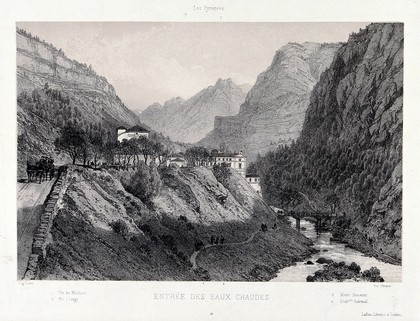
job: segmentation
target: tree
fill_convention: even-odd
[[[161,143],[160,142],[156,142],[154,147],[155,157],[157,158],[159,163],[159,167],[171,156],[172,152],[168,149]]]
[[[123,162],[124,167],[128,166],[128,164],[130,164],[132,158],[135,158],[136,154],[138,154],[138,150],[137,145],[134,139],[129,139],[131,140],[124,139],[120,145],[121,149],[121,153],[124,161]]]
[[[138,140],[139,148],[144,157],[144,160],[146,164],[148,163],[148,159],[150,155],[153,155],[154,149],[154,143],[144,136],[140,136]]]
[[[222,185],[227,186],[228,181],[232,174],[230,170],[230,166],[229,166],[225,163],[220,164],[222,165],[215,164],[213,167],[213,173],[216,178]]]
[[[97,160],[103,155],[104,151],[104,144],[103,139],[101,134],[97,132],[95,132],[90,138],[90,143],[93,160],[95,168],[97,167]]]
[[[160,190],[161,182],[159,174],[155,165],[147,166],[142,160],[138,165],[137,171],[131,176],[128,182],[122,182],[126,190],[135,196],[139,198],[144,202],[149,202],[152,198],[158,194]]]
[[[325,202],[330,205],[331,214],[334,214],[336,209],[337,204],[338,204],[340,199],[339,198],[337,194],[338,193],[333,192],[333,193],[328,194],[325,199]]]
[[[86,136],[85,138],[85,145],[84,143],[82,150],[81,148],[80,158],[83,162],[84,167],[88,162],[90,157],[91,157],[92,153],[91,145],[89,140]]]
[[[153,163],[149,165],[150,183],[150,190],[151,196],[159,195],[157,194],[160,192],[161,184],[161,180],[156,164]]]
[[[105,159],[108,164],[113,164],[115,160],[116,148],[116,142],[108,141],[104,144],[103,151],[103,155]]]
[[[197,166],[204,165],[204,163],[210,159],[210,155],[209,151],[205,148],[201,146],[195,146],[186,150],[185,155],[189,165],[192,166]]]
[[[73,164],[75,164],[76,159],[79,158],[85,148],[86,142],[85,134],[83,130],[71,123],[67,123],[65,127],[61,131],[61,135],[56,139],[54,143],[56,148],[61,151],[67,152],[72,159]]]

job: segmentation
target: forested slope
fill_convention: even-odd
[[[403,39],[403,24],[371,24],[365,29],[350,36],[348,43],[338,50],[330,67],[321,76],[320,80],[312,92],[309,106],[300,138],[291,146],[279,147],[277,151],[271,152],[256,162],[254,169],[262,175],[262,188],[264,197],[272,204],[292,209],[301,200],[297,192],[302,191],[311,196],[319,208],[332,209],[340,216],[335,222],[334,234],[367,251],[378,254],[383,254],[401,260],[402,183]]]

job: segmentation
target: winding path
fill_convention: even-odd
[[[237,245],[243,245],[249,243],[254,239],[255,235],[261,232],[262,231],[258,230],[252,233],[248,239],[242,242],[237,242],[218,244],[210,244],[206,245],[201,249],[193,253],[190,258],[190,262],[192,263],[192,269],[194,270],[198,268],[197,261],[197,257],[200,252],[208,248],[219,246],[219,247]]]

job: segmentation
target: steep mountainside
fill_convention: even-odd
[[[126,191],[120,181],[134,172],[128,171],[96,171],[70,166],[66,181],[63,203],[53,221],[51,232],[51,241],[46,250],[46,258],[42,261],[40,279],[98,279],[129,280],[258,280],[270,278],[280,266],[290,265],[294,260],[301,259],[310,253],[309,245],[310,241],[289,226],[287,222],[278,219],[274,213],[240,175],[232,170],[230,179],[225,186],[218,182],[212,171],[204,168],[184,168],[170,167],[160,172],[162,183],[161,192],[147,205]],[[211,255],[221,256],[215,260],[209,260],[205,250],[197,259],[198,269],[193,269],[189,258],[199,248],[209,244],[212,236],[219,238],[224,237],[224,244],[229,248]],[[239,245],[227,245],[247,241],[255,233],[255,241],[246,243],[247,256],[243,254],[243,248]],[[261,223],[270,225],[270,230],[264,233],[260,231]],[[205,263],[206,269],[200,267]]]
[[[257,166],[262,174],[263,194],[273,203],[281,203],[282,194],[293,188],[311,193],[318,202],[325,195],[325,205],[335,207],[339,218],[335,219],[334,234],[362,249],[383,259],[391,258],[401,261],[402,183],[403,74],[403,45],[404,37],[402,24],[373,24],[358,33],[351,35],[347,43],[337,51],[330,68],[324,73],[313,91],[300,139],[291,148],[281,148],[275,153],[268,154]]]
[[[52,144],[59,130],[66,121],[75,120],[82,126],[94,126],[112,134],[118,125],[132,126],[139,123],[138,117],[126,107],[117,95],[112,85],[110,85],[104,77],[97,75],[91,67],[66,57],[64,53],[51,45],[23,31],[18,29],[16,37],[17,43],[17,87],[18,103],[17,112],[19,140],[23,145],[18,154],[20,163],[26,163],[27,158],[36,157],[44,153],[51,153],[53,149]]]
[[[186,101],[179,97],[167,101],[163,106],[157,103],[153,104],[143,111],[140,115],[141,120],[155,130],[169,136],[172,140],[189,143],[197,142],[213,129],[215,116],[229,116],[237,114],[239,110],[239,106],[244,102],[246,95],[242,89],[233,83],[231,79],[224,80],[219,79],[215,85],[208,87]]]
[[[296,43],[289,43],[280,49],[275,55],[271,66],[264,72],[258,76],[256,83],[248,94],[245,102],[241,105],[239,114],[229,117],[216,117],[213,131],[202,140],[201,144],[212,147],[219,147],[220,142],[226,143],[228,149],[244,151],[252,162],[258,153],[262,154],[268,150],[275,148],[279,143],[288,144],[299,136],[303,124],[305,112],[309,103],[310,92],[318,80],[321,73],[329,66],[336,51],[341,45],[340,44]]]
[[[246,94],[252,89],[252,85],[248,84],[249,83],[245,83],[237,86],[242,89],[242,91]]]

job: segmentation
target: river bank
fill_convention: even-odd
[[[276,276],[278,270],[296,264],[295,263],[311,256],[315,251],[312,247],[312,241],[308,239],[303,235],[291,229],[285,229],[281,228],[275,229],[271,229],[266,232],[259,232],[255,234],[251,242],[245,242],[242,244],[226,244],[203,249],[196,258],[198,268],[207,273],[209,280],[216,281],[268,281],[272,279]]]
[[[372,267],[378,268],[385,282],[401,282],[402,278],[402,269],[401,265],[396,265],[381,261],[372,256],[369,256],[350,247],[346,244],[338,241],[331,241],[332,236],[330,232],[317,233],[313,224],[305,220],[301,220],[301,233],[313,241],[313,249],[317,251],[309,258],[296,263],[296,265],[280,269],[275,277],[270,281],[277,282],[306,282],[307,277],[314,274],[315,272],[323,269],[325,265],[317,262],[318,259],[322,257],[335,262],[343,262],[348,265],[354,262],[359,265],[362,271],[368,270]],[[290,218],[292,226],[295,224],[294,219]],[[307,264],[309,260],[312,264]]]
[[[396,265],[400,265],[402,264],[401,260],[391,257],[383,253],[376,249],[371,245],[369,243],[365,236],[356,230],[352,230],[352,232],[347,233],[342,237],[335,239],[338,241],[346,244],[346,246],[353,249],[361,252],[370,257],[373,257],[383,262],[392,264]]]

